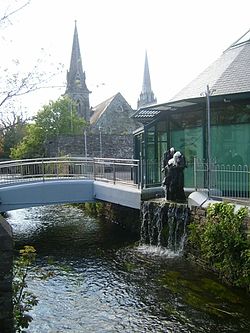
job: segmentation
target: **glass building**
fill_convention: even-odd
[[[196,161],[201,161],[210,167],[212,163],[226,168],[231,167],[247,168],[249,176],[250,154],[250,30],[230,46],[219,58],[194,80],[177,94],[173,99],[168,102],[138,109],[132,116],[144,125],[134,133],[134,157],[141,161],[141,187],[152,187],[160,185],[163,177],[161,172],[163,155],[166,150],[172,147],[180,151],[185,155],[188,166],[185,170],[185,188],[196,188]],[[203,187],[207,187],[209,181],[204,168],[202,177]],[[249,183],[244,178],[244,190],[249,191]],[[230,186],[228,180],[219,186]]]

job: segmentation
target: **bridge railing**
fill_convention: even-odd
[[[37,180],[44,181],[59,179],[83,179],[81,178],[93,179],[108,182],[115,184],[119,183],[129,185],[138,186],[135,181],[138,179],[139,161],[134,159],[123,159],[101,158],[66,157],[61,157],[57,158],[41,158],[33,159],[13,160],[0,162],[0,186],[22,182],[33,181]]]

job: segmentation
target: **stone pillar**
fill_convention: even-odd
[[[0,215],[0,333],[14,333],[13,322],[13,317],[12,294],[12,280],[13,250],[13,246],[12,229],[5,219]]]

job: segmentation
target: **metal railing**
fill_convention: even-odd
[[[250,167],[247,165],[238,165],[220,164],[214,162],[210,163],[210,171],[208,168],[208,163],[194,159],[194,185],[195,189],[207,189],[211,196],[225,197],[236,198],[250,198]],[[208,186],[208,178],[209,180],[209,189]]]
[[[3,186],[7,184],[14,184],[22,182],[31,182],[36,180],[45,181],[60,179],[82,179],[84,178],[98,180],[108,182],[137,186],[135,179],[138,179],[139,165],[139,161],[134,159],[123,159],[101,158],[66,157],[57,157],[55,158],[41,158],[33,159],[13,160],[0,162],[0,186]]]
[[[45,158],[14,160],[0,162],[0,187],[9,184],[14,184],[22,182],[42,181],[46,181],[58,179],[92,179],[117,184],[124,184],[136,187],[150,186],[154,186],[160,182],[163,176],[161,172],[159,163],[139,163],[139,160],[132,159],[94,158],[74,157],[57,157],[53,158]],[[195,190],[207,190],[211,196],[235,198],[250,198],[250,167],[247,165],[229,165],[214,163],[210,163],[210,171],[206,162],[195,158],[193,164],[188,166],[189,175],[185,175],[185,184],[187,180]],[[210,177],[209,185],[208,189],[208,177]]]

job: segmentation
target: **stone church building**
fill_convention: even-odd
[[[124,98],[120,92],[94,107],[90,107],[89,96],[91,92],[88,88],[86,82],[86,75],[83,69],[76,21],[75,23],[72,50],[69,70],[67,72],[67,85],[65,93],[77,104],[77,111],[79,116],[84,118],[88,125],[86,129],[83,129],[83,135],[60,137],[48,147],[48,155],[52,156],[69,154],[73,156],[79,156],[115,158],[133,158],[133,133],[141,124],[131,117],[135,112]],[[146,52],[142,90],[138,103],[138,107],[145,106],[156,102],[151,86],[148,63],[147,54]]]

